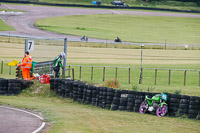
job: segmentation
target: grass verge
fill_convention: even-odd
[[[200,132],[200,125],[199,121],[179,118],[170,118],[168,117],[160,118],[154,115],[143,115],[138,113],[130,112],[112,111],[106,110],[93,106],[89,105],[85,105],[74,102],[70,99],[63,99],[52,94],[49,90],[48,85],[41,85],[41,86],[37,84],[28,89],[24,91],[21,95],[17,96],[0,96],[0,104],[4,105],[8,105],[20,108],[25,108],[35,110],[41,112],[49,123],[51,123],[51,126],[48,132],[51,133],[65,133],[63,132],[69,133],[73,132],[86,133],[92,132],[97,133],[103,132],[110,133],[119,133],[124,132],[128,133],[133,132],[156,132],[160,131],[168,133],[168,132],[173,133],[180,132],[185,133],[189,133],[187,132],[193,133]]]
[[[122,41],[134,42],[143,43],[165,43],[165,39],[168,44],[200,44],[199,36],[200,32],[199,24],[200,20],[199,18],[176,17],[156,16],[149,16],[127,15],[118,15],[114,14],[110,15],[101,14],[97,15],[79,15],[59,17],[55,17],[42,19],[35,22],[35,25],[41,29],[60,33],[64,34],[77,35],[81,36],[85,34],[89,37],[99,38],[104,39],[114,40],[117,36],[122,39]]]
[[[1,19],[0,20],[0,31],[11,31],[16,30],[14,28],[8,25]]]

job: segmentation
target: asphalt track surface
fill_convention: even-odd
[[[36,133],[40,132],[45,125],[45,124],[46,123],[42,122],[43,118],[30,112],[24,110],[8,107],[4,106],[0,106],[0,133]]]
[[[8,31],[0,32],[0,35],[7,35],[24,37],[45,38],[68,38],[68,41],[80,41],[80,36],[76,36],[60,34],[52,32],[41,30],[34,26],[34,22],[39,19],[57,16],[65,16],[76,15],[107,14],[120,14],[139,15],[160,16],[164,16],[185,17],[193,17],[200,18],[200,14],[190,14],[176,13],[156,12],[135,11],[120,10],[100,9],[77,8],[57,7],[43,6],[23,5],[19,5],[1,4],[0,8],[5,9],[16,9],[21,10],[26,12],[22,14],[8,14],[4,15],[0,14],[0,18],[6,23],[16,29],[15,31],[10,31],[10,34]],[[106,40],[93,38],[89,38],[90,43],[91,42],[104,42],[108,40]],[[112,42],[114,41],[109,40],[108,41],[108,42]]]

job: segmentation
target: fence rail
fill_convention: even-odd
[[[139,71],[141,68],[138,67],[126,67],[102,66],[95,66],[77,65],[68,65],[69,69],[72,67],[74,67],[76,74],[77,72],[75,79],[83,80],[83,72],[84,74],[83,68],[87,68],[86,72],[84,72],[88,74],[84,75],[84,79],[89,79],[90,76],[91,81],[94,80],[94,74],[95,76],[94,68],[100,68],[102,72],[96,72],[101,75],[102,75],[102,79],[98,78],[98,80],[105,81],[106,77],[106,75],[110,75],[111,71],[114,71],[112,75],[113,75],[112,78],[115,79],[125,78],[126,76],[127,80],[126,83],[131,84],[131,78],[133,78],[131,71],[132,70],[136,71],[137,70]],[[164,71],[168,73],[168,85],[170,86],[172,82],[172,72],[181,71],[183,72],[183,78],[182,76],[183,81],[183,85],[186,86],[187,76],[187,72],[194,72],[198,74],[198,77],[196,77],[198,80],[198,85],[200,88],[200,70],[184,69],[176,69],[158,68],[142,68],[143,69],[143,73],[144,73],[144,70],[152,70],[154,71],[154,75],[151,75],[152,78],[154,78],[154,85],[157,85],[158,83],[158,72],[160,71]],[[128,70],[128,71],[127,75],[124,75],[124,77],[118,76],[122,73],[119,73],[119,69]],[[138,80],[138,82],[140,77],[139,76],[135,78],[139,79]],[[106,71],[106,69],[112,70],[110,71]],[[68,72],[68,76],[70,76],[70,72]],[[142,79],[146,77],[143,74],[143,77]],[[179,76],[178,78],[180,78]]]
[[[117,79],[127,84],[138,83],[136,82],[140,80],[139,74],[138,74],[141,68],[137,67],[126,67],[106,66],[96,66],[76,65],[68,65],[66,71],[68,71],[68,76],[70,76],[74,79],[86,81],[104,81],[108,79]],[[162,83],[169,86],[173,85],[173,82],[178,82],[179,85],[187,86],[187,81],[191,81],[193,82],[188,85],[196,84],[193,86],[199,86],[200,88],[200,70],[186,69],[178,69],[158,68],[142,68],[143,74],[142,81],[144,81],[140,83],[148,85],[147,81],[150,80],[149,84],[154,85],[158,85],[162,80]],[[4,71],[6,70],[6,74],[12,75],[13,71],[12,67],[8,66],[5,65],[4,61],[1,61],[1,65],[0,74],[4,74],[5,72]],[[48,65],[48,70],[52,72],[52,65],[50,68]],[[176,75],[175,78],[172,78],[172,74]],[[189,73],[193,73],[192,75]]]

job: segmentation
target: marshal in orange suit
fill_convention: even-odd
[[[21,66],[22,73],[24,81],[25,80],[31,80],[30,75],[30,70],[32,67],[32,57],[30,56],[28,51],[25,52],[25,57],[23,58],[22,63],[17,66]]]

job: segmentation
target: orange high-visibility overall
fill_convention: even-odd
[[[22,73],[24,81],[25,80],[31,80],[30,75],[30,70],[32,66],[32,57],[29,55],[27,55],[27,56],[23,58],[22,63],[17,66],[21,66]]]

